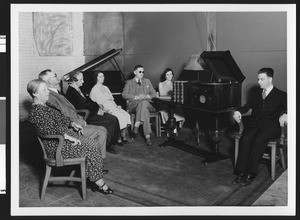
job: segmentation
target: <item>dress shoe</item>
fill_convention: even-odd
[[[102,172],[103,174],[107,174],[109,171],[107,169],[103,169]]]
[[[130,138],[132,139],[136,139],[136,137],[138,133],[133,131],[130,133]]]
[[[242,182],[242,186],[245,187],[252,184],[252,182],[255,178],[255,175],[251,173],[248,173],[246,177],[247,178],[244,178]]]
[[[115,149],[111,146],[109,147],[108,148],[107,146],[106,151],[112,154],[116,154],[117,153]]]
[[[116,144],[119,146],[123,146],[123,142],[121,141],[120,143],[119,140]]]
[[[246,176],[245,173],[241,172],[242,173],[239,173],[233,181],[232,184],[235,185],[241,183],[245,177]]]
[[[128,144],[129,143],[128,140],[122,137],[121,138],[121,139],[123,143],[124,144]]]
[[[105,191],[103,188],[103,186],[107,185],[105,183],[101,186],[99,186],[94,182],[92,182],[90,183],[91,189],[93,192],[97,191],[103,194],[113,194],[111,193],[115,192],[108,187]]]
[[[145,141],[146,145],[151,146],[152,146],[152,142],[151,142],[150,138],[145,138]]]

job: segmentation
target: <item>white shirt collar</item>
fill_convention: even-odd
[[[138,84],[139,79],[142,84],[142,79],[135,78],[135,79]]]
[[[266,89],[266,96],[270,93],[274,86],[272,85],[270,86]]]

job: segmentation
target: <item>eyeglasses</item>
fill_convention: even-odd
[[[55,75],[49,78],[56,78],[57,76],[57,74],[55,73],[53,74]]]
[[[144,73],[144,71],[137,71],[140,73]]]
[[[49,81],[53,79],[56,79],[61,80],[60,77],[58,77],[56,73],[53,74],[55,75],[51,77],[50,76]]]

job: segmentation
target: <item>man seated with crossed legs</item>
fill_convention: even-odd
[[[155,110],[151,103],[152,102],[152,98],[156,97],[156,92],[153,87],[149,79],[144,78],[144,69],[142,65],[138,65],[134,67],[134,71],[135,77],[132,79],[127,81],[123,90],[122,95],[124,99],[128,100],[127,104],[127,108],[129,111],[129,113],[135,113],[135,122],[133,131],[130,137],[134,139],[138,133],[138,129],[141,123],[143,123],[143,130],[145,137],[145,143],[149,146],[153,145],[150,138],[151,129],[150,120],[150,112]]]

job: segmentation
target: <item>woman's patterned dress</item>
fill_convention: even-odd
[[[32,105],[32,108],[29,114],[29,120],[40,133],[45,134],[60,134],[62,135],[66,133],[70,136],[77,138],[81,141],[81,145],[72,146],[72,143],[68,140],[64,140],[62,151],[63,158],[86,157],[86,170],[87,176],[90,181],[96,181],[102,178],[103,176],[102,170],[103,166],[103,159],[101,156],[101,152],[99,148],[99,144],[94,140],[79,134],[70,127],[72,122],[70,118],[62,114],[53,104],[47,103],[47,105],[35,104]],[[47,156],[50,158],[55,158],[56,150],[58,146],[58,140],[42,140],[46,151]]]

